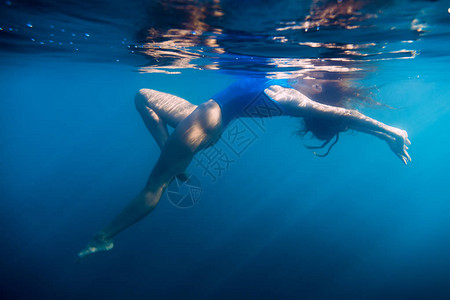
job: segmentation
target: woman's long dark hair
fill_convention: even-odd
[[[292,86],[316,102],[328,105],[350,109],[354,109],[359,106],[363,105],[368,106],[377,106],[382,104],[372,99],[373,87],[369,88],[358,87],[353,85],[348,80],[329,80],[307,79],[300,79]],[[321,155],[314,152],[316,156],[326,156],[337,142],[339,137],[339,132],[343,132],[348,129],[347,125],[342,118],[337,117],[333,118],[318,115],[314,116],[307,116],[303,118],[300,129],[294,133],[302,137],[310,133],[317,139],[324,141],[324,143],[318,146],[305,146],[310,149],[318,149],[323,148],[329,144],[330,145],[326,153]],[[333,139],[335,140],[330,144]]]

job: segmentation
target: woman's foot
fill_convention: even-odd
[[[93,238],[83,250],[78,253],[79,260],[80,259],[81,259],[88,255],[98,252],[103,251],[107,251],[112,249],[114,245],[112,240],[106,239],[101,233],[96,235]]]

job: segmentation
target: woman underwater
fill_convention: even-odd
[[[79,258],[100,251],[110,250],[113,246],[113,237],[146,216],[155,208],[171,179],[176,176],[183,181],[184,172],[196,154],[201,150],[207,148],[217,142],[229,123],[234,119],[253,116],[247,113],[257,98],[272,102],[280,109],[279,116],[289,116],[304,119],[303,133],[310,131],[318,138],[325,141],[324,146],[340,132],[350,129],[370,134],[385,141],[393,152],[406,164],[411,160],[407,150],[410,143],[406,131],[386,125],[368,117],[355,110],[342,107],[352,94],[357,97],[356,90],[350,92],[338,82],[302,79],[294,81],[259,79],[248,79],[236,82],[207,101],[197,106],[177,96],[149,89],[141,89],[137,94],[135,100],[136,107],[148,129],[161,149],[161,154],[149,177],[146,185],[136,198],[117,215],[110,224],[94,236],[88,245],[78,254]],[[174,131],[169,135],[167,125],[173,127]]]

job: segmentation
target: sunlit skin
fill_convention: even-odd
[[[136,198],[117,215],[110,224],[97,233],[85,249],[78,254],[80,258],[93,253],[113,249],[113,237],[149,214],[158,203],[165,189],[174,176],[182,176],[195,155],[201,150],[210,146],[218,140],[225,129],[222,123],[222,112],[218,103],[211,99],[197,106],[183,99],[173,95],[149,89],[140,89],[135,98],[136,108],[142,117],[145,124],[161,150],[160,156],[150,175],[146,185]],[[406,164],[411,160],[407,151],[410,144],[406,131],[387,125],[366,116],[357,111],[323,104],[312,100],[314,96],[322,92],[321,85],[315,82],[306,80],[294,89],[275,85],[269,86],[264,90],[265,94],[277,102],[289,116],[300,118],[308,116],[319,116],[323,118],[341,118],[346,128],[370,134],[381,139],[387,143],[392,151]],[[173,127],[174,131],[169,135],[167,126]]]

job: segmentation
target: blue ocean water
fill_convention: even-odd
[[[0,299],[450,299],[450,200],[448,147],[450,58],[450,6],[444,1],[202,1],[36,1],[4,1],[0,3],[0,136],[1,140]],[[165,194],[154,213],[117,236],[114,249],[74,263],[77,254],[97,231],[107,224],[142,188],[160,152],[134,108],[133,98],[137,90],[145,87],[173,93],[198,105],[239,78],[253,76],[278,78],[309,76],[338,78],[376,89],[375,99],[387,106],[359,108],[365,113],[388,124],[407,130],[410,137],[412,162],[406,166],[392,154],[385,143],[361,133],[346,132],[326,158],[317,157],[303,145],[319,142],[294,136],[298,121],[288,118],[265,119],[263,123],[246,123],[249,142],[233,150],[220,143],[234,161],[222,172],[207,173],[194,162],[188,170],[200,180],[202,192],[197,204],[189,208],[177,208]]]

